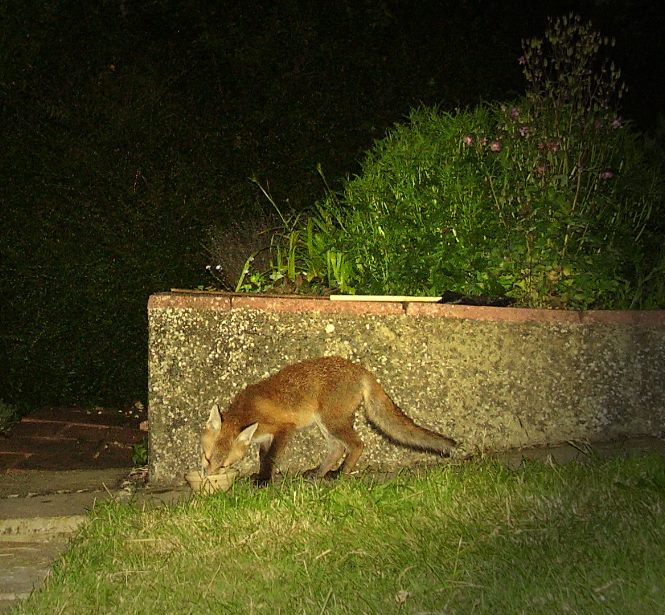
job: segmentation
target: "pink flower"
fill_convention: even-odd
[[[606,169],[599,174],[599,178],[604,181],[606,181],[614,177],[614,173],[610,170]]]
[[[488,141],[489,140],[485,137],[481,137],[479,140],[479,144],[482,146],[486,145]]]
[[[510,113],[511,118],[514,119],[518,119],[520,114],[520,109],[517,107],[512,107]]]
[[[623,125],[623,119],[619,116],[612,121],[611,125],[612,129],[617,129],[622,127]]]
[[[540,165],[536,167],[535,167],[534,171],[536,175],[541,176],[543,176],[545,173],[546,169],[545,165]]]
[[[490,150],[493,152],[500,152],[502,149],[502,145],[500,141],[493,141],[490,145]]]
[[[521,65],[525,65],[526,63],[526,59],[525,55],[523,55],[518,58],[518,63]]]
[[[467,146],[468,146],[472,145],[473,141],[473,137],[472,136],[467,134],[463,138],[463,143]]]
[[[530,130],[529,126],[525,125],[523,125],[519,127],[518,131],[521,137],[527,137],[529,134]]]

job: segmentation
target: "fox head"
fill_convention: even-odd
[[[218,405],[214,404],[207,422],[201,434],[202,462],[202,471],[208,475],[217,473],[220,469],[230,466],[243,458],[247,451],[258,426],[256,422],[248,426],[242,426],[232,421],[225,421]]]

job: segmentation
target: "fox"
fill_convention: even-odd
[[[310,359],[285,366],[278,372],[241,390],[232,400],[224,413],[217,404],[213,405],[208,419],[200,435],[202,472],[205,476],[215,474],[242,460],[253,441],[259,444],[259,472],[252,477],[254,484],[262,485],[272,481],[275,462],[294,432],[316,425],[327,439],[328,452],[319,466],[305,473],[306,477],[329,478],[353,472],[365,446],[353,426],[356,412],[362,401],[368,421],[392,442],[448,457],[457,443],[454,439],[417,425],[392,400],[371,372],[361,365],[337,356]]]

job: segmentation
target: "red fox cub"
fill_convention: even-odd
[[[233,399],[227,411],[223,413],[214,405],[201,437],[203,471],[211,475],[243,458],[253,440],[260,444],[260,470],[253,480],[260,484],[270,481],[275,460],[294,431],[316,424],[328,441],[328,454],[318,468],[309,472],[319,477],[336,474],[335,467],[342,461],[339,471],[348,473],[354,468],[363,450],[363,444],[353,427],[355,411],[363,399],[366,415],[370,422],[393,441],[410,447],[447,455],[456,444],[454,440],[417,425],[395,405],[372,374],[361,366],[339,357],[321,357],[286,366],[279,372],[257,383],[248,386]]]

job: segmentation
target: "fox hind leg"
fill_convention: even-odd
[[[328,443],[328,454],[317,468],[307,471],[304,476],[310,477],[314,476],[321,478],[326,477],[333,478],[342,473],[348,473],[352,471],[362,453],[364,444],[353,428],[353,415],[332,425],[318,424]]]
[[[339,464],[341,459],[346,456],[347,452],[346,448],[343,443],[329,436],[328,439],[328,451],[326,456],[319,466],[309,473],[321,478],[326,477],[334,477],[335,473],[335,469]]]
[[[336,431],[332,434],[338,441],[343,443],[343,446],[346,450],[346,455],[338,471],[342,473],[350,473],[355,467],[359,458],[363,451],[364,446],[363,442],[353,428],[352,424]]]

